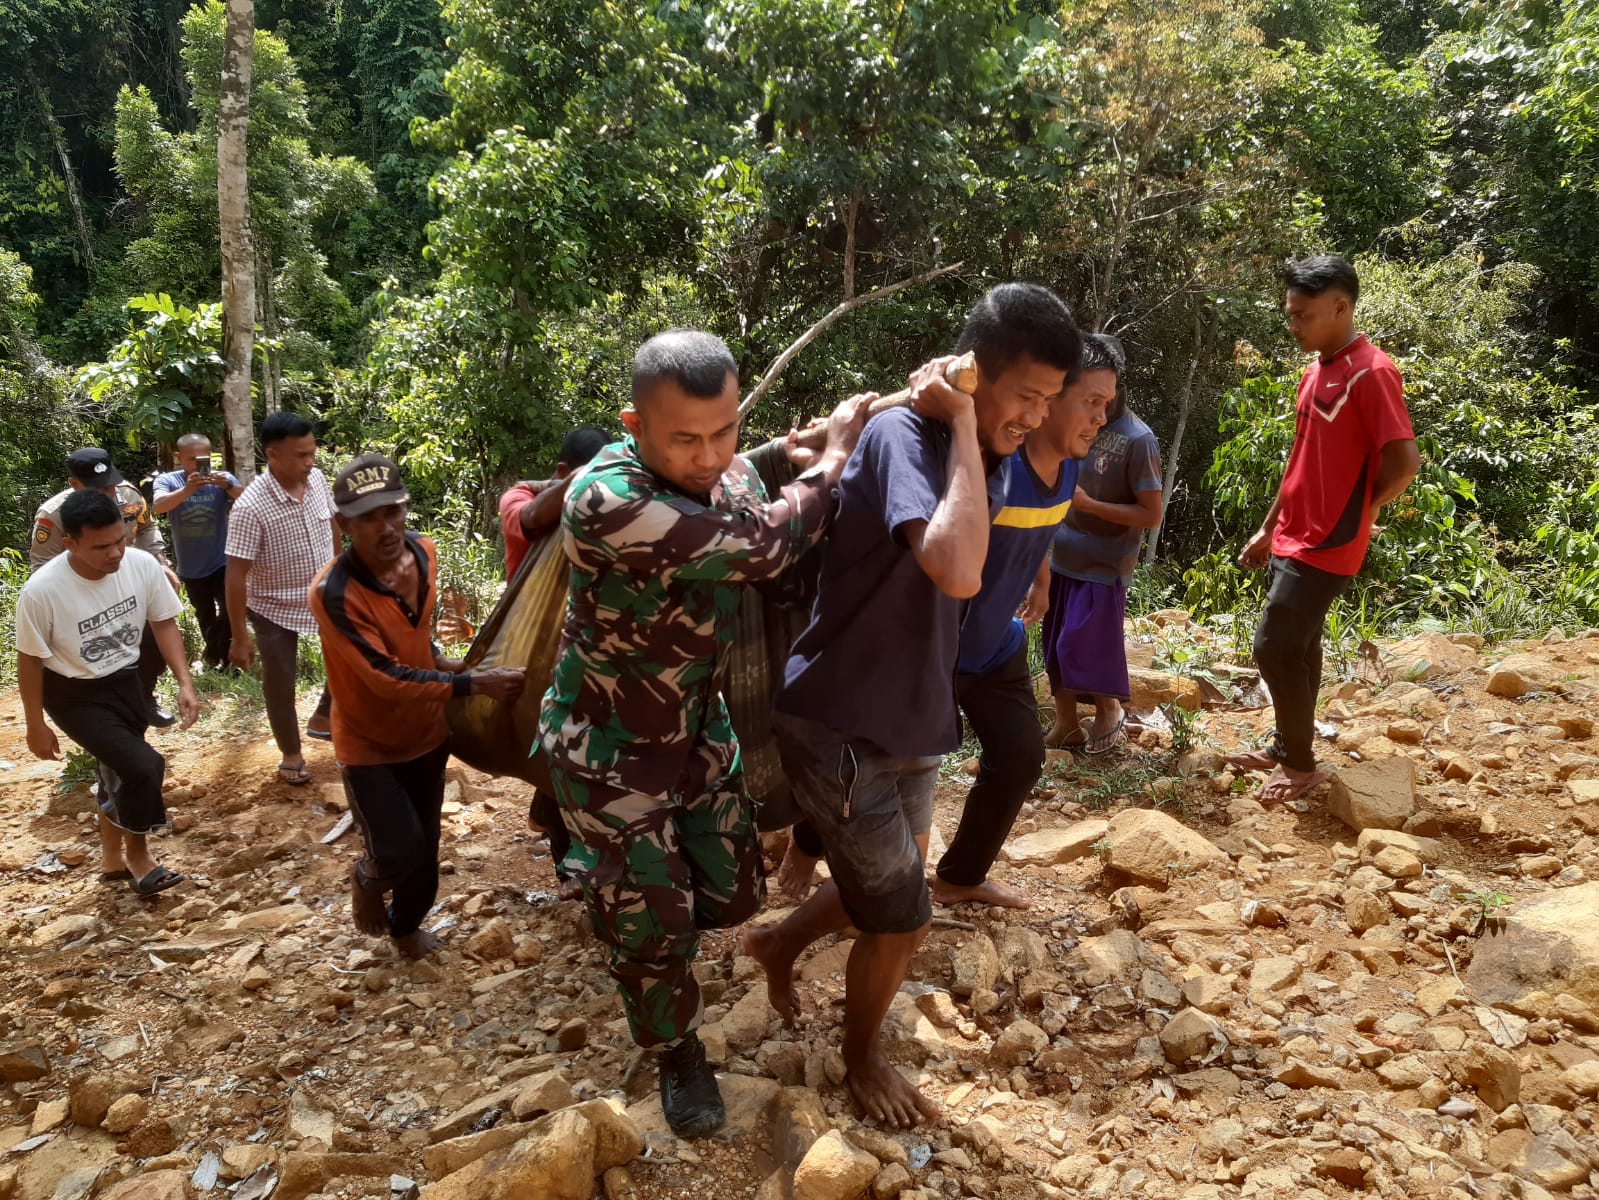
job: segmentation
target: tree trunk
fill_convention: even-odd
[[[856,238],[858,219],[862,198],[862,191],[858,186],[851,196],[846,209],[846,238],[843,275],[843,298],[846,302],[855,296],[855,278]]]
[[[1147,564],[1155,561],[1160,537],[1172,497],[1182,445],[1194,403],[1196,375],[1201,362],[1204,328],[1201,296],[1196,293],[1190,295],[1192,317],[1192,335],[1191,354],[1184,385],[1180,397],[1178,417],[1164,466],[1162,486],[1162,505],[1160,521],[1150,530],[1143,553],[1143,562]]]
[[[85,214],[80,186],[63,131],[56,119],[48,94],[30,68],[28,75],[40,112],[60,162],[76,230],[84,257],[85,266],[92,272],[95,264],[92,242]]]
[[[219,96],[218,141],[218,187],[223,308],[223,356],[227,364],[221,393],[226,431],[226,452],[236,476],[247,483],[254,475],[254,449],[251,392],[253,334],[255,311],[255,257],[250,221],[246,146],[253,57],[254,23],[253,0],[226,0],[226,26]]]
[[[274,256],[268,247],[258,247],[256,269],[259,322],[266,344],[258,346],[259,352],[263,409],[267,415],[281,410],[281,374],[279,350],[276,344],[278,323],[275,305],[273,260]]]

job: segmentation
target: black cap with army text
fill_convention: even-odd
[[[387,457],[374,453],[366,453],[355,458],[338,473],[332,491],[333,504],[342,517],[355,517],[385,506],[408,503],[410,496],[401,479],[399,468]]]
[[[72,451],[67,459],[69,474],[86,486],[96,488],[112,487],[124,482],[124,477],[116,467],[107,451],[97,447],[86,447]]]

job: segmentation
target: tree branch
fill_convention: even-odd
[[[740,405],[739,414],[741,418],[749,412],[775,383],[792,360],[812,341],[838,319],[854,309],[883,298],[909,287],[929,282],[943,276],[960,271],[964,266],[964,262],[957,262],[876,289],[841,302],[804,332],[773,360],[762,378]]]

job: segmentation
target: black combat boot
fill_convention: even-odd
[[[704,1047],[696,1032],[690,1032],[673,1045],[663,1048],[659,1057],[659,1084],[663,1111],[673,1133],[684,1138],[706,1136],[720,1128],[726,1121],[725,1108],[713,1070],[707,1061]]]

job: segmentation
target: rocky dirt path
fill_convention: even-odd
[[[150,902],[99,881],[87,795],[57,792],[58,767],[28,757],[14,691],[0,697],[0,1200],[342,1197],[779,1198],[1284,1197],[1599,1197],[1599,755],[1599,635],[1485,651],[1432,635],[1389,648],[1326,694],[1323,757],[1341,770],[1332,788],[1295,807],[1265,811],[1217,757],[1262,733],[1263,712],[1219,706],[1200,716],[1203,743],[1176,755],[1168,732],[1145,731],[1123,755],[1081,763],[1056,753],[998,873],[1035,896],[1030,911],[944,910],[887,1022],[895,1060],[944,1105],[945,1120],[912,1134],[885,1135],[859,1123],[840,1084],[839,1004],[847,939],[822,945],[802,969],[805,1015],[793,1032],[774,1021],[754,965],[727,935],[707,938],[699,967],[709,1007],[705,1038],[722,1067],[732,1121],[724,1135],[691,1145],[671,1138],[576,905],[556,901],[546,847],[527,832],[523,786],[452,769],[437,926],[447,946],[433,961],[408,965],[350,927],[344,890],[354,839],[323,842],[344,808],[327,748],[312,746],[313,786],[279,786],[260,715],[223,697],[195,731],[161,734],[178,831],[158,849],[193,882]],[[1199,704],[1210,688],[1141,671],[1141,696]],[[940,788],[939,830],[952,832],[966,784],[958,769]],[[1247,694],[1248,674],[1220,663],[1214,673]]]

